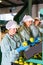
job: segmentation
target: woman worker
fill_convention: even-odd
[[[19,52],[23,50],[27,49],[27,45],[26,47],[19,46],[21,45],[21,42],[18,43],[20,44],[16,43],[14,35],[15,37],[17,30],[20,26],[14,21],[9,21],[6,25],[6,29],[8,29],[8,32],[4,37],[1,42],[1,48],[2,56],[2,60],[1,65],[11,65],[11,61],[12,62],[16,61],[19,57]],[[19,47],[19,48],[18,49],[18,47]]]

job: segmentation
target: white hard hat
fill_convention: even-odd
[[[31,16],[27,15],[24,16],[22,21],[24,22],[29,21],[33,21],[34,23],[34,20]]]
[[[20,27],[17,23],[16,21],[12,21],[10,20],[6,25],[6,29],[8,29],[8,30],[12,28],[19,28]]]

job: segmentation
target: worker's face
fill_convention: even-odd
[[[27,21],[23,23],[27,26],[25,27],[30,27],[30,26],[32,23],[32,21]]]
[[[34,25],[37,26],[39,25],[40,21],[34,21]]]
[[[13,36],[15,33],[16,35],[17,29],[16,28],[12,28],[9,30],[9,34]]]

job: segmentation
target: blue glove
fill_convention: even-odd
[[[29,47],[30,46],[21,46],[15,50],[19,51],[17,52],[23,51]]]
[[[38,37],[34,39],[36,40],[33,42],[37,43],[41,41],[41,39],[42,38]]]

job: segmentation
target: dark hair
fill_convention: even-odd
[[[35,21],[39,21],[39,25],[38,23],[39,26],[41,22],[37,19],[35,19],[34,22],[35,25]]]

